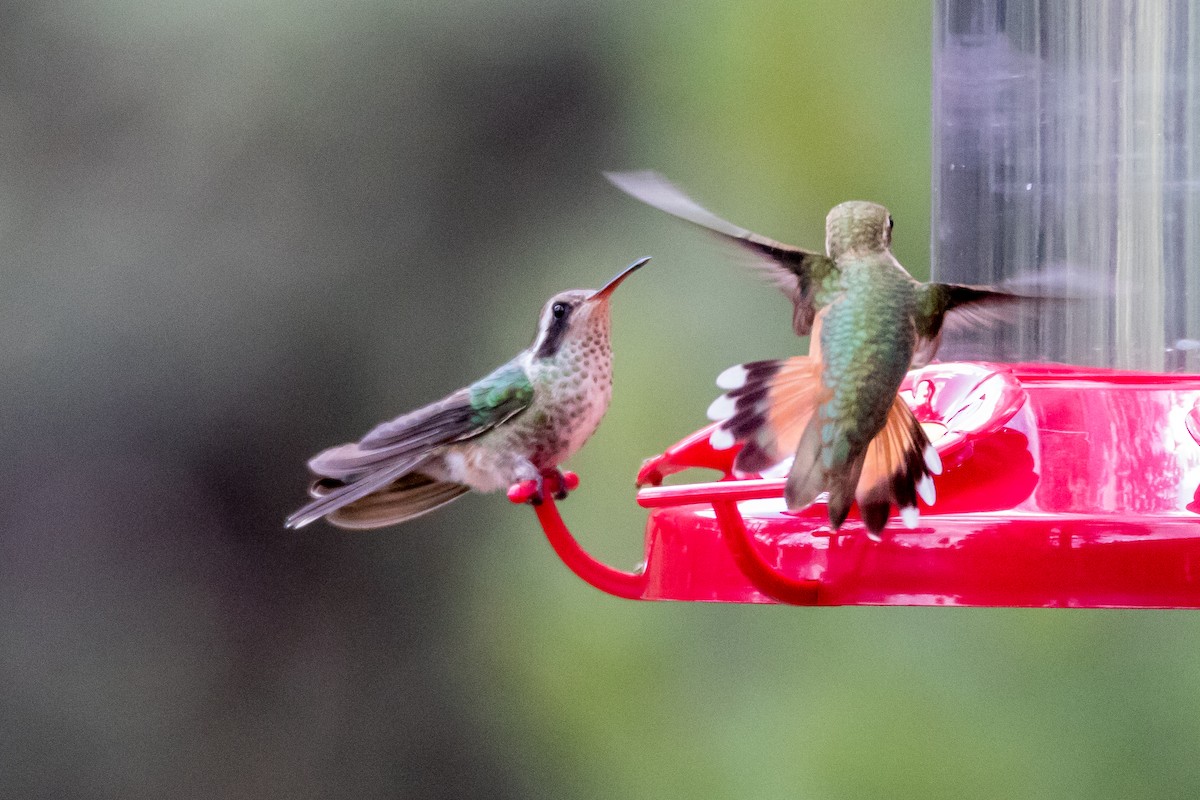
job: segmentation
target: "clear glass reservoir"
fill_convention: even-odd
[[[934,28],[933,123],[933,276],[938,281],[979,284],[1011,283],[1084,299],[1048,303],[1010,325],[975,330],[945,343],[940,357],[1046,361],[1153,370],[1200,372],[1200,5],[1183,0],[936,0]]]

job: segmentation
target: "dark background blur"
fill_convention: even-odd
[[[699,1],[665,9],[641,2],[230,2],[193,4],[52,0],[0,4],[0,348],[4,496],[0,503],[0,797],[366,798],[1187,797],[1200,790],[1200,661],[1195,614],[734,607],[620,602],[579,583],[551,554],[530,513],[496,496],[473,496],[401,528],[352,535],[321,524],[285,532],[281,520],[302,501],[307,456],[472,380],[527,346],[543,299],[563,288],[597,286],[638,255],[656,256],[615,300],[616,393],[607,421],[575,463],[584,485],[563,509],[590,549],[622,567],[639,561],[643,516],[632,500],[639,461],[702,424],[717,372],[735,361],[799,353],[785,299],[737,269],[709,239],[622,196],[600,178],[601,169],[660,168],[720,214],[770,235],[819,248],[825,210],[845,198],[875,198],[895,212],[898,256],[919,276],[928,275],[930,10],[924,3]]]

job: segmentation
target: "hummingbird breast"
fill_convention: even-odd
[[[538,472],[557,467],[579,450],[599,425],[611,398],[611,352],[607,330],[600,330],[574,341],[566,342],[553,357],[539,358],[529,352],[523,365],[534,387],[534,396],[530,406],[518,415],[476,439],[449,446],[422,469],[438,477],[466,484],[478,491],[502,490],[517,481],[536,477]]]
[[[535,401],[522,420],[530,460],[540,469],[557,466],[578,451],[597,428],[610,402],[612,389],[611,352],[607,331],[597,331],[565,345],[555,357],[531,364],[530,372],[535,388]]]

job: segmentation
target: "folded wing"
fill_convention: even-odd
[[[340,445],[322,452],[308,462],[309,469],[317,478],[309,490],[314,500],[290,516],[286,522],[287,527],[299,528],[397,483],[391,492],[392,500],[408,502],[418,498],[438,502],[420,513],[447,502],[468,489],[447,490],[453,497],[427,489],[415,495],[402,492],[421,487],[403,483],[402,478],[416,472],[437,448],[480,436],[525,410],[533,399],[533,388],[521,366],[515,362],[504,366],[472,385],[453,393],[442,400],[380,425],[369,432],[358,442]]]

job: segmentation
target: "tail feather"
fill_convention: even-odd
[[[724,423],[713,432],[711,443],[719,449],[740,441],[744,446],[735,460],[735,469],[742,472],[759,472],[779,462],[794,452],[815,409],[829,395],[821,381],[821,362],[810,357],[795,357],[787,359],[751,362],[731,367],[718,377],[717,385],[728,390],[710,406],[709,416]]]
[[[854,436],[818,416],[817,409],[832,396],[822,381],[822,361],[811,356],[754,362],[732,366],[718,377],[718,386],[727,390],[709,408],[709,416],[721,423],[709,438],[714,448],[724,449],[739,441],[743,446],[733,465],[738,472],[761,472],[793,454],[795,458],[786,483],[785,497],[789,510],[808,506],[823,492],[828,492],[828,512],[832,527],[839,529],[856,499],[869,534],[876,539],[891,515],[891,506],[895,504],[906,527],[915,527],[918,521],[917,498],[932,506],[936,496],[931,475],[940,474],[942,468],[935,449],[906,403],[897,395],[888,410],[885,424],[864,448]]]
[[[858,479],[856,495],[870,534],[877,537],[890,515],[890,506],[894,502],[906,527],[915,528],[919,518],[917,498],[932,506],[936,498],[932,475],[941,473],[940,460],[923,429],[905,402],[897,396],[891,406],[884,426],[868,446],[864,461],[864,467]]]
[[[879,540],[878,532],[884,528],[890,516],[892,500],[890,494],[890,487],[884,483],[880,483],[857,495],[861,516],[871,538]]]
[[[865,448],[855,448],[845,432],[835,427],[827,431],[819,418],[810,420],[797,448],[796,457],[786,485],[785,498],[789,508],[795,510],[811,504],[822,490],[828,492],[827,506],[830,523],[836,531],[845,520],[852,504],[856,499],[870,538],[878,539],[891,514],[891,506],[895,504],[906,527],[915,528],[919,519],[917,498],[931,506],[936,498],[932,475],[941,473],[940,460],[923,429],[905,402],[898,395],[891,405],[884,425]]]
[[[346,483],[332,477],[325,477],[316,481],[309,492],[315,499],[291,515],[285,522],[286,527],[294,529],[300,528],[343,507],[355,502],[403,477],[423,461],[423,456],[398,462],[354,482]]]
[[[808,421],[796,449],[793,464],[789,472],[785,486],[785,499],[787,507],[792,510],[797,510],[813,503],[821,492],[826,490],[826,473],[821,464],[820,455],[822,447],[820,420],[813,418]]]
[[[827,507],[830,523],[834,530],[839,529],[846,519],[856,496],[856,489],[865,461],[865,455],[861,455],[847,462],[845,468],[841,471],[827,471],[829,496],[827,502]]]
[[[470,488],[462,484],[436,480],[420,473],[410,473],[381,490],[339,508],[326,516],[327,522],[342,528],[356,530],[369,529],[387,526],[410,520],[435,510],[468,492]]]

